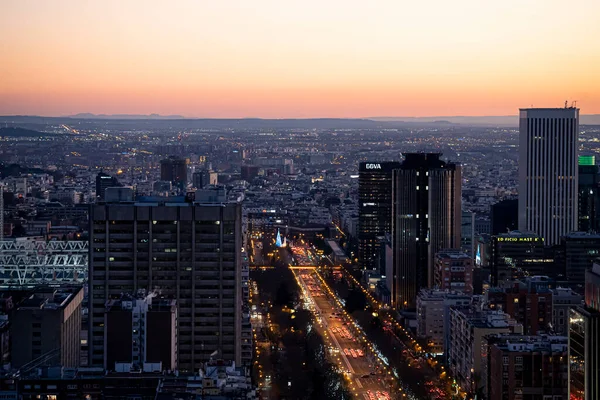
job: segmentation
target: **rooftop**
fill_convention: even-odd
[[[44,288],[38,288],[27,297],[21,301],[17,307],[19,309],[57,309],[64,308],[83,288],[79,287],[71,288],[53,288],[48,287]]]
[[[564,336],[555,336],[545,335],[533,336],[511,335],[494,335],[487,340],[496,342],[493,344],[504,351],[513,352],[558,352],[562,353],[567,351],[568,345],[568,337]]]

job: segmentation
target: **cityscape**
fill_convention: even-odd
[[[157,0],[99,3],[67,0],[37,4],[8,0],[0,6],[3,53],[0,76],[0,399],[26,400],[600,400],[600,88],[597,73],[600,3],[575,0],[579,20],[565,20],[566,7],[537,0],[517,5],[430,0],[412,4],[382,0],[380,4],[308,0],[301,4],[269,2],[162,2]]]

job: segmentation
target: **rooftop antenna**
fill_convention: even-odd
[[[577,104],[577,100],[573,100],[575,101],[572,101],[571,106],[571,108],[576,108]]]
[[[568,108],[568,100],[565,100],[565,108]]]

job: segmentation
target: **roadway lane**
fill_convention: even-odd
[[[317,327],[318,331],[332,348],[333,359],[346,376],[348,386],[357,397],[369,400],[383,400],[392,398],[391,393],[395,393],[399,390],[395,389],[393,379],[388,376],[381,361],[372,352],[366,339],[344,312],[343,308],[329,293],[329,289],[326,285],[317,275],[314,269],[308,268],[294,271],[305,294],[311,298],[305,300],[312,304],[316,319],[321,323]]]

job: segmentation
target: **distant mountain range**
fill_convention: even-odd
[[[116,129],[121,129],[123,124],[162,125],[183,129],[194,128],[245,128],[249,129],[266,127],[283,129],[300,128],[343,129],[383,129],[387,128],[434,127],[471,126],[494,127],[518,127],[518,116],[468,116],[426,117],[391,117],[347,118],[292,118],[272,119],[250,118],[189,118],[178,115],[163,116],[158,114],[143,115],[131,114],[115,114],[111,115],[103,114],[81,113],[76,115],[61,117],[31,116],[16,115],[12,116],[0,116],[0,125],[13,126],[17,124],[34,130],[30,132],[5,131],[3,136],[44,136],[53,134],[35,132],[36,128],[43,131],[48,124],[75,124],[77,120],[91,124],[102,124],[106,129],[106,124],[111,124]],[[580,125],[600,125],[600,114],[580,115]]]
[[[67,116],[68,118],[87,119],[184,119],[184,117],[180,115],[169,115],[163,116],[155,113],[147,115],[127,114],[102,114],[84,113],[74,114],[76,115]]]
[[[512,116],[457,116],[435,117],[371,117],[366,119],[383,122],[432,123],[441,123],[466,125],[507,126],[518,126],[518,115]],[[592,114],[588,115],[580,115],[580,124],[585,125],[600,125],[600,114]]]

